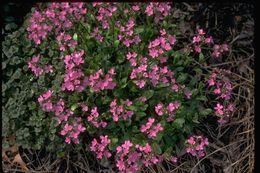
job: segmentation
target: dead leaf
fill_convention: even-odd
[[[26,164],[22,159],[19,153],[17,154],[16,154],[15,158],[14,156],[13,165],[15,163],[19,164],[22,169],[23,170],[27,170],[25,171],[29,170],[26,165]]]

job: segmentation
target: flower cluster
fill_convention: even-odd
[[[174,72],[167,68],[169,67],[166,66],[160,67],[157,65],[153,65],[151,68],[151,69],[148,74],[148,78],[149,78],[152,84],[152,85],[156,87],[156,86],[161,84],[166,85],[170,85],[171,89],[176,92],[178,92],[180,87],[179,86],[176,82],[175,78],[174,77]]]
[[[176,156],[172,156],[170,159],[171,162],[176,163],[177,163],[178,159]]]
[[[52,65],[48,65],[43,68],[39,67],[37,64],[40,60],[40,55],[36,55],[38,56],[33,56],[31,60],[28,63],[28,68],[31,69],[32,72],[37,76],[41,75],[45,73],[53,72],[53,68]]]
[[[104,90],[113,90],[117,83],[113,82],[113,78],[115,75],[116,74],[114,68],[111,68],[108,72],[108,73],[104,75],[103,71],[104,70],[100,69],[95,73],[84,79],[84,86],[88,86],[92,87],[94,91],[98,92]]]
[[[129,47],[134,44],[139,44],[137,43],[141,42],[140,38],[139,36],[134,34],[134,30],[135,22],[133,18],[130,18],[125,26],[123,26],[119,24],[118,23],[119,30],[120,28],[120,33],[118,35],[118,40],[122,42],[126,47]]]
[[[85,131],[87,129],[82,125],[81,120],[81,118],[75,118],[73,119],[74,121],[72,125],[69,125],[68,120],[69,116],[73,115],[74,114],[71,110],[67,109],[65,109],[63,100],[60,100],[56,103],[52,101],[51,100],[51,99],[53,92],[52,90],[48,90],[48,91],[39,96],[38,101],[40,104],[43,110],[47,112],[54,112],[54,113],[58,119],[58,123],[61,124],[63,121],[67,123],[63,126],[62,132],[61,130],[60,134],[63,136],[66,136],[65,142],[69,144],[72,142],[70,141],[72,141],[77,144],[79,143],[79,139],[78,138],[79,134]]]
[[[221,44],[220,46],[219,44],[214,44],[212,36],[208,36],[208,37],[205,36],[206,34],[205,34],[205,31],[203,29],[197,29],[197,34],[193,37],[192,43],[193,43],[194,49],[195,52],[197,52],[197,53],[201,53],[202,49],[201,49],[203,45],[212,45],[213,44],[215,45],[213,46],[213,52],[212,52],[212,55],[214,58],[218,58],[221,57],[225,53],[229,51],[229,46],[227,44]]]
[[[83,91],[84,88],[81,80],[84,75],[83,71],[79,68],[80,64],[84,64],[84,60],[82,56],[84,55],[84,51],[82,49],[81,51],[72,53],[71,55],[66,55],[64,59],[65,67],[66,67],[66,71],[64,79],[64,83],[62,85],[62,90],[65,91],[65,90],[72,91],[76,90],[77,91]]]
[[[57,116],[59,125],[62,121],[67,121],[70,115],[73,115],[73,112],[71,110],[67,109],[65,109],[64,105],[64,101],[61,99],[57,102],[56,103],[51,100],[51,99],[53,92],[52,90],[48,90],[48,91],[44,93],[38,97],[38,101],[40,104],[43,111],[50,112],[54,112],[55,116]]]
[[[127,57],[128,60],[133,68],[130,77],[136,85],[140,88],[144,88],[145,84],[146,86],[147,81],[152,83],[153,86],[157,86],[159,84],[171,85],[172,90],[176,91],[177,92],[179,87],[174,77],[173,78],[174,73],[170,70],[169,70],[167,66],[160,67],[156,64],[150,67],[148,65],[148,59],[145,57],[139,56],[141,57],[137,58],[138,55],[134,52],[128,52]]]
[[[93,7],[98,8],[98,16],[97,14],[96,18],[102,25],[103,30],[104,29],[108,29],[109,27],[109,23],[110,19],[117,10],[117,8],[114,4],[106,3],[95,3],[94,1],[93,6]]]
[[[100,118],[99,114],[97,110],[97,107],[95,107],[91,109],[91,113],[87,118],[87,120],[91,123],[97,128],[101,127],[103,128],[107,126],[107,123],[105,121],[99,120]]]
[[[148,118],[148,120],[146,124],[141,125],[140,131],[143,133],[146,133],[148,136],[148,138],[152,138],[152,139],[156,138],[157,134],[159,131],[163,131],[163,128],[160,123],[155,124],[157,125],[154,124],[155,120],[154,118]]]
[[[171,5],[171,3],[156,3],[152,2],[148,4],[145,10],[145,12],[147,15],[148,16],[154,16],[152,15],[156,16],[154,18],[156,23],[160,22],[159,21],[164,19],[165,17],[170,15]]]
[[[49,32],[54,28],[50,25],[47,25],[45,19],[46,21],[46,18],[44,14],[36,10],[36,11],[33,12],[30,19],[29,20],[30,24],[27,29],[27,30],[29,33],[28,38],[29,36],[29,39],[34,41],[35,43],[39,45],[41,42],[41,40],[45,39],[47,36],[48,32]]]
[[[193,156],[203,157],[205,154],[205,148],[209,143],[208,144],[208,139],[201,136],[194,136],[196,135],[189,137],[189,140],[188,138],[187,143],[188,147],[186,148],[186,152],[191,154]]]
[[[173,119],[176,113],[176,110],[180,107],[180,103],[177,101],[169,103],[167,107],[165,107],[162,103],[158,103],[155,107],[155,111],[158,116],[163,116],[165,114],[169,115],[168,116],[166,120],[169,122],[173,121]]]
[[[148,78],[147,67],[148,67],[147,62],[147,58],[145,57],[140,57],[138,62],[137,62],[136,57],[137,55],[134,51],[131,55],[130,51],[127,55],[127,58],[130,62],[132,66],[134,66],[134,68],[132,70],[130,77],[130,79],[137,79],[132,81],[140,88],[143,88],[145,86],[146,82],[146,80],[144,79]],[[138,65],[137,67],[137,63],[138,63]]]
[[[136,144],[135,146],[131,141],[127,140],[122,145],[117,147],[116,149],[117,151],[117,158],[116,165],[119,171],[119,173],[133,173],[139,171],[141,167],[140,163],[141,163],[147,167],[153,165],[151,164],[156,164],[161,161],[161,158],[156,156],[155,155],[152,150],[152,147],[147,143],[143,146]]]
[[[98,137],[100,138],[100,142],[98,142],[96,138],[93,139],[91,143],[90,150],[96,153],[98,159],[102,159],[103,157],[110,158],[111,156],[111,154],[108,148],[107,148],[111,141],[110,140],[107,135],[103,136]]]
[[[213,47],[213,51],[212,56],[216,58],[218,58],[222,56],[222,54],[223,54],[229,51],[229,46],[227,44],[223,44],[219,45],[220,44],[215,44]]]
[[[29,33],[29,39],[34,41],[36,45],[37,44],[41,44],[42,40],[46,38],[50,31],[51,32],[54,28],[56,32],[57,33],[66,28],[70,28],[74,25],[72,23],[80,20],[83,14],[86,14],[86,9],[87,8],[83,7],[83,3],[71,3],[71,4],[62,2],[64,3],[52,3],[42,12],[36,11],[38,10],[34,11],[30,19],[29,20],[29,25],[27,29]],[[71,17],[73,17],[73,22],[70,18]]]
[[[66,32],[62,32],[57,36],[56,40],[57,39],[60,50],[60,51],[64,51],[68,48],[76,48],[74,47],[78,44],[77,41],[73,39],[70,35],[65,33]]]
[[[219,116],[218,122],[222,124],[227,122],[230,117],[231,114],[234,110],[234,105],[231,103],[230,103],[227,105],[222,105],[219,103],[218,102],[214,108],[215,112],[215,114],[218,118]]]
[[[139,12],[140,12],[140,4],[139,6],[136,2],[134,5],[132,5],[130,9],[128,8],[127,7],[124,11],[125,14],[131,13],[129,14],[133,13],[131,14],[135,14]]]
[[[127,110],[126,109],[127,107],[132,105],[132,101],[128,100],[128,99],[124,101],[124,104],[122,105],[118,105],[117,100],[118,99],[114,99],[110,104],[110,113],[112,113],[112,115],[113,121],[117,122],[120,119],[127,120],[127,119],[132,117],[134,113],[133,111]]]
[[[213,40],[211,36],[207,37],[205,37],[205,33],[203,29],[197,29],[197,34],[193,37],[193,41],[192,42],[194,46],[194,51],[198,53],[201,53],[201,47],[203,44],[207,44],[208,45],[213,44]]]
[[[66,136],[65,142],[69,144],[70,144],[72,140],[75,144],[79,144],[79,140],[78,138],[80,133],[84,132],[86,129],[81,123],[81,118],[76,118],[76,122],[75,120],[72,125],[68,124],[68,122],[64,125],[62,131],[59,133],[63,136]]]
[[[232,85],[230,81],[229,81],[227,77],[230,75],[230,71],[224,70],[220,70],[215,68],[209,78],[207,82],[208,82],[209,87],[213,89],[213,93],[216,97],[216,101],[217,101],[215,108],[214,106],[216,116],[219,117],[218,122],[221,123],[226,123],[230,117],[231,114],[234,110],[234,105],[228,101],[231,99]]]
[[[220,70],[215,68],[210,76],[208,80],[208,85],[213,88],[213,92],[221,98],[225,100],[229,100],[231,96],[232,88],[232,86],[230,82],[227,78],[228,75],[230,75],[230,72],[228,71]]]
[[[38,97],[38,102],[40,103],[41,107],[44,111],[49,112],[53,110],[53,104],[51,100],[51,99],[53,92],[52,90],[48,90],[48,91],[44,93]]]
[[[172,47],[171,46],[175,44],[176,38],[173,36],[166,34],[166,33],[165,29],[161,29],[160,32],[161,35],[154,40],[150,42],[148,46],[149,50],[149,54],[152,58],[156,58],[160,57],[161,62],[166,62],[167,58],[165,57],[161,57],[164,53],[172,49]]]
[[[98,26],[97,28],[96,26],[91,34],[91,38],[92,37],[99,41],[99,42],[103,42],[104,38],[100,33]]]

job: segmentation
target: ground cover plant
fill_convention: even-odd
[[[17,31],[7,36],[3,44],[4,59],[2,65],[4,75],[2,87],[3,103],[3,126],[4,148],[21,146],[25,149],[44,149],[49,152],[54,152],[59,157],[66,157],[71,152],[80,152],[84,150],[92,153],[101,165],[106,167],[108,163],[116,166],[112,169],[116,172],[138,172],[145,168],[149,168],[167,161],[175,165],[180,164],[179,158],[186,154],[196,158],[201,158],[207,155],[206,148],[211,142],[199,127],[203,121],[209,116],[213,117],[213,122],[222,125],[229,122],[236,108],[232,94],[234,87],[232,83],[232,73],[230,69],[220,68],[207,68],[211,65],[222,61],[231,54],[231,48],[228,42],[219,42],[202,27],[194,28],[193,34],[185,34],[179,27],[178,18],[174,17],[173,3],[42,3],[35,6],[22,27]],[[18,162],[23,169],[27,169],[25,165]]]

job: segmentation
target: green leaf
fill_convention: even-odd
[[[188,78],[188,74],[184,73],[181,73],[179,77],[177,78],[177,82],[186,82],[184,81]]]
[[[114,137],[111,139],[111,143],[114,144],[116,144],[118,142],[118,138]]]
[[[125,59],[124,55],[118,55],[117,58],[116,58],[118,63],[120,64],[124,62],[125,60]]]
[[[199,113],[203,116],[206,116],[210,114],[211,112],[212,114],[212,109],[208,108],[206,109],[205,109]]]
[[[137,126],[133,126],[132,131],[134,133],[138,133],[139,131],[138,127]]]
[[[76,110],[78,108],[78,104],[76,103],[72,105],[71,108],[72,111]]]
[[[200,96],[196,98],[196,100],[203,101],[208,101],[207,97],[205,96]]]
[[[2,62],[2,70],[4,70],[5,69],[7,65],[6,62]]]
[[[48,53],[48,56],[51,57],[54,55],[54,52],[50,49]]]
[[[142,27],[139,27],[135,28],[135,30],[136,32],[134,33],[138,34],[143,32],[144,30],[144,28]]]
[[[133,111],[137,111],[137,107],[133,106],[128,106],[128,109]]]
[[[114,42],[114,46],[117,47],[118,47],[118,46],[120,42],[119,40],[115,40]]]
[[[77,41],[78,40],[78,36],[76,32],[75,34],[74,32],[73,39]]]
[[[141,111],[145,111],[148,107],[148,104],[146,104],[141,107],[140,108]]]
[[[75,48],[73,47],[71,47],[69,48],[71,52],[74,52],[75,50]]]
[[[6,85],[2,83],[2,95],[7,88],[7,85]]]
[[[183,118],[178,118],[174,120],[173,125],[178,128],[182,128],[184,123],[185,123],[185,119]]]
[[[184,70],[184,67],[177,67],[177,69],[176,67],[174,71],[176,72],[180,72]]]
[[[163,136],[163,134],[162,133],[158,133],[155,139],[154,140],[159,142],[159,140],[160,142]]]
[[[171,159],[169,158],[172,156],[172,152],[173,148],[171,146],[167,148],[163,154],[167,159]]]
[[[5,30],[9,31],[13,29],[16,29],[17,27],[18,26],[14,23],[9,23],[5,26]]]
[[[198,115],[199,114],[195,113],[193,118],[192,121],[193,122],[199,124],[200,122],[198,120]]]
[[[58,151],[57,154],[58,157],[60,158],[65,156],[65,152],[63,151]]]
[[[154,91],[152,90],[148,90],[144,92],[143,95],[144,96],[148,99],[149,99],[154,95]]]
[[[144,112],[139,112],[135,113],[135,120],[139,121],[141,118],[146,116],[146,113]]]
[[[21,75],[21,69],[19,67],[15,72],[12,77],[14,79],[18,79]]]
[[[4,18],[5,21],[10,23],[11,22],[15,21],[14,17],[10,16]]]
[[[162,152],[160,145],[156,142],[153,142],[155,143],[151,143],[153,144],[151,145],[153,150],[155,153],[156,154],[160,155]]]
[[[145,138],[144,134],[140,133],[135,135],[134,134],[133,140],[132,138],[133,143],[137,143],[141,145],[145,144],[146,142],[146,136]]]
[[[199,62],[203,62],[205,58],[203,54],[201,52],[199,55]]]

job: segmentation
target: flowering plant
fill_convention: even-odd
[[[210,87],[214,87],[214,94],[222,94],[221,98],[229,98],[231,88],[228,82],[216,82],[216,74],[206,74],[210,79],[203,77],[201,66],[194,62],[206,63],[207,61],[204,55],[209,53],[212,58],[218,58],[230,50],[226,44],[216,45],[213,38],[207,35],[203,29],[198,29],[189,44],[183,46],[179,39],[182,35],[177,26],[172,24],[172,3],[49,3],[38,9],[34,9],[27,23],[27,35],[35,51],[27,62],[28,68],[31,72],[33,82],[39,83],[39,91],[37,107],[57,122],[55,126],[61,139],[67,144],[76,144],[87,143],[91,151],[95,153],[98,159],[114,159],[119,172],[136,172],[143,166],[148,166],[159,163],[165,159],[177,163],[177,157],[185,150],[195,156],[201,157],[205,155],[204,148],[208,143],[208,139],[201,136],[190,136],[201,119],[213,113],[212,109],[205,106],[207,99],[206,93]],[[223,112],[223,106],[218,103],[214,110],[222,123],[228,112],[233,110],[233,106],[228,106]],[[83,136],[90,136],[88,141],[83,140]]]

